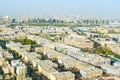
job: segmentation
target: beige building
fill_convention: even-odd
[[[12,73],[10,74],[15,74],[14,69],[14,67],[7,65],[9,66],[2,66],[3,73],[5,74]]]
[[[32,80],[32,78],[31,77],[27,77],[27,78],[23,76],[16,76],[16,80]]]
[[[6,58],[0,58],[0,66],[8,64],[8,62],[4,59]]]
[[[99,69],[94,67],[95,66],[92,66],[86,63],[81,62],[83,61],[77,60],[72,58],[67,55],[60,53],[54,50],[50,49],[51,50],[46,50],[46,52],[45,52],[48,56],[48,58],[52,59],[50,58],[55,59],[56,58],[57,59],[59,64],[62,65],[64,65],[64,69],[67,70],[72,70],[73,68],[77,70],[77,71],[81,71],[82,72],[80,74],[84,77],[92,78],[93,77],[101,76],[103,73],[102,74],[102,70]],[[97,65],[96,63],[97,61],[96,62],[94,61],[93,65],[95,63]],[[82,73],[83,71],[85,74],[86,75],[82,74]],[[91,58],[90,56],[89,60]],[[103,62],[105,61],[100,61]],[[94,56],[93,57],[94,59]],[[84,59],[85,61],[85,58]]]
[[[16,74],[19,76],[26,76],[27,72],[27,67],[24,65],[20,65],[22,66],[17,66],[16,69]]]
[[[104,28],[97,28],[97,32],[103,34],[107,34],[108,32],[108,30]]]
[[[120,49],[119,44],[115,43],[117,42],[109,41],[99,41],[99,42],[103,47],[107,47],[109,49],[113,52],[119,55],[120,55]]]
[[[88,39],[83,36],[75,35],[71,35],[69,36],[64,38],[64,40],[63,40],[65,44],[66,44],[79,48],[93,48],[94,47],[94,43]]]
[[[118,36],[118,42],[120,42],[120,33]]]
[[[51,80],[75,80],[75,75],[72,73],[68,71],[67,72],[63,72],[51,74]]]
[[[43,53],[45,49],[44,47],[36,47],[35,50],[36,52]]]

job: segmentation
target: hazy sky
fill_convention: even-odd
[[[46,15],[73,15],[78,16],[95,17],[114,17],[118,18],[119,17],[120,19],[120,0],[0,0],[0,17],[1,15],[16,16],[14,17],[19,16],[31,16],[35,17],[33,16]]]

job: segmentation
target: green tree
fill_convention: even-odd
[[[101,47],[98,47],[96,50],[96,54],[102,54],[103,51]]]
[[[34,44],[35,42],[29,39],[25,38],[23,42],[23,44]]]
[[[105,47],[105,51],[107,55],[111,55],[112,53],[112,51],[106,48]]]

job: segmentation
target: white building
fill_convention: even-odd
[[[111,74],[115,76],[120,76],[120,69],[115,67],[111,65],[101,65],[101,69],[103,69],[103,71],[109,74]]]

